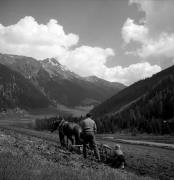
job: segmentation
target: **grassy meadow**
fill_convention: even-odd
[[[57,144],[49,142],[39,138],[33,137],[7,130],[0,129],[0,179],[5,180],[68,180],[148,180],[153,179],[149,177],[139,176],[133,173],[116,169],[111,168],[103,164],[83,159],[82,156],[75,153],[70,153],[69,151],[61,149]]]

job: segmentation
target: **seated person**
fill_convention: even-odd
[[[109,161],[111,162],[111,166],[118,168],[124,169],[125,164],[125,160],[124,155],[121,149],[119,144],[116,144],[114,148],[111,153],[111,156]]]

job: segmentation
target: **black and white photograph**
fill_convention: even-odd
[[[0,0],[0,180],[174,180],[174,0]]]

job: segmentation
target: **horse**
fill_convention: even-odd
[[[76,145],[80,145],[82,141],[81,138],[81,134],[82,130],[80,126],[77,123],[65,121],[62,117],[58,117],[56,121],[55,121],[53,126],[52,131],[58,130],[59,132],[59,137],[61,145],[62,146],[68,146],[68,140],[70,140],[72,145],[74,145],[75,142]],[[67,137],[67,141],[65,144],[65,137]],[[75,137],[75,141],[74,143],[74,139]]]

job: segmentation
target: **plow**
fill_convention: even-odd
[[[99,151],[101,159],[102,164],[103,163],[112,165],[114,160],[116,160],[113,157],[113,150],[114,152],[113,148],[105,144],[100,143],[102,144],[97,143],[97,144]],[[71,151],[75,152],[79,154],[82,154],[83,152],[83,145],[71,145],[67,148]],[[87,158],[90,160],[96,161],[96,160],[93,149],[92,150],[88,144],[87,146]]]
[[[48,141],[53,142],[56,144],[58,143],[57,140],[57,138],[51,136],[51,134],[49,134],[49,135],[44,132],[37,131],[29,129],[20,128],[16,127],[11,127],[3,126],[3,128],[10,130],[11,130],[27,135],[37,137],[37,138],[41,138]],[[112,166],[114,160],[115,160],[112,155],[113,149],[113,148],[105,144],[101,143],[98,142],[97,144],[99,151],[101,159],[101,162]],[[78,154],[83,154],[83,145],[70,145],[67,147],[70,152],[74,152]],[[88,144],[87,146],[87,157],[88,159],[93,161],[97,161],[94,155],[94,153],[93,148],[92,150]]]

